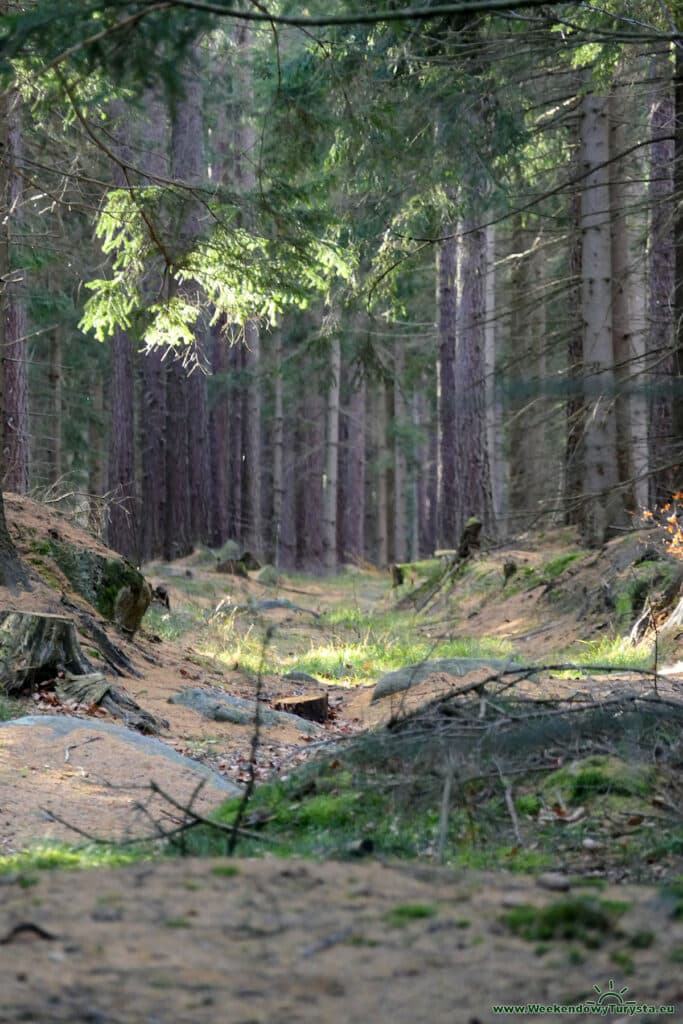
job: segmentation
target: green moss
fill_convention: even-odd
[[[542,579],[548,582],[557,578],[575,561],[581,557],[581,552],[569,552],[550,561],[543,566],[540,573]]]
[[[582,942],[591,949],[599,946],[608,935],[615,933],[616,922],[623,911],[603,902],[581,897],[566,898],[541,908],[525,904],[511,910],[503,916],[504,923],[516,934],[529,941],[569,940]]]
[[[600,795],[636,797],[647,798],[651,792],[656,778],[655,769],[651,766],[639,764],[628,764],[617,757],[595,756],[575,762],[549,775],[542,784],[541,790],[548,798],[561,799],[566,803],[576,806],[588,802]]]
[[[519,814],[525,815],[531,817],[536,817],[542,808],[542,802],[538,796],[534,795],[521,795],[515,799],[515,805]]]
[[[74,869],[108,866],[112,867],[135,863],[149,858],[151,852],[143,847],[119,847],[115,845],[90,845],[83,847],[71,847],[59,844],[47,844],[36,846],[20,853],[0,857],[0,875],[12,874],[32,869],[37,870]]]
[[[421,903],[406,903],[397,905],[385,914],[385,920],[391,927],[404,927],[414,921],[433,917],[437,914],[437,910],[434,905]]]

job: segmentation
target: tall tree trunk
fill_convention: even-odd
[[[563,467],[563,494],[566,510],[566,521],[575,526],[582,522],[582,503],[584,468],[584,433],[586,421],[586,409],[583,392],[583,325],[581,317],[582,311],[582,262],[583,240],[581,230],[581,193],[578,189],[572,193],[570,200],[570,231],[568,261],[569,283],[566,306],[568,313],[567,323],[566,418],[565,449]],[[576,171],[581,172],[580,160]]]
[[[106,535],[109,546],[127,558],[134,560],[138,558],[138,511],[136,493],[135,464],[134,377],[134,361],[132,343],[128,333],[118,328],[111,339],[111,369],[109,451],[107,488],[111,497]],[[128,114],[122,101],[115,101],[109,106],[117,137],[118,155],[128,163],[131,158],[130,131],[125,119]],[[112,170],[113,184],[116,189],[126,189],[130,184],[122,168],[114,163]]]
[[[611,318],[612,282],[611,247],[609,216],[609,136],[608,99],[588,93],[582,100],[581,117],[581,136],[584,177],[581,201],[582,261],[583,365],[587,411],[584,446],[584,500],[582,512],[582,529],[584,541],[591,546],[599,546],[607,539],[610,529],[620,518],[618,484],[612,326]]]
[[[673,304],[674,319],[673,400],[673,442],[676,461],[676,477],[680,480],[680,473],[683,462],[683,203],[679,200],[683,193],[683,48],[679,41],[674,47],[674,139],[673,190],[676,197],[674,227],[674,281]],[[683,27],[683,17],[677,13],[677,27]]]
[[[461,296],[458,320],[458,334],[456,350],[456,477],[458,484],[456,491],[456,537],[460,535],[469,517],[475,515],[480,519],[489,537],[495,533],[487,442],[485,362],[484,364],[484,334],[485,312],[484,279],[486,260],[486,231],[476,226],[475,220],[468,220],[464,226]]]
[[[363,558],[364,552],[366,443],[365,436],[366,387],[365,382],[359,382],[351,392],[347,413],[347,450],[346,499],[344,509],[344,536],[345,540],[343,556],[345,561],[357,561]]]
[[[140,405],[141,476],[141,513],[140,520],[141,560],[145,561],[161,556],[164,547],[166,492],[167,436],[166,431],[167,417],[166,390],[167,368],[159,349],[144,353],[141,359]]]
[[[461,481],[457,480],[456,461],[456,384],[455,377],[457,298],[457,249],[455,225],[450,224],[444,230],[445,239],[439,244],[437,255],[438,260],[437,275],[438,284],[437,295],[438,355],[438,394],[440,453],[439,496],[438,501],[439,515],[439,541],[442,547],[456,547],[458,533],[456,492],[460,489]]]
[[[246,485],[244,493],[247,514],[245,523],[249,546],[255,551],[261,551],[263,544],[262,504],[262,471],[263,449],[262,443],[261,354],[259,328],[256,320],[248,320],[244,327],[245,349],[245,367],[247,371],[247,387],[245,409],[245,430],[243,436],[244,467],[246,475]],[[236,186],[243,195],[249,196],[256,190],[256,137],[249,110],[253,103],[252,30],[248,22],[237,22],[233,28],[237,55],[235,67],[237,102],[240,114],[236,128],[235,147],[235,174]],[[252,218],[248,214],[242,218],[247,226]]]
[[[282,333],[277,330],[275,338],[274,401],[273,434],[273,480],[272,484],[273,495],[272,538],[273,559],[276,566],[280,565],[281,550],[280,550],[285,489],[284,466],[284,413],[283,390],[282,361]]]
[[[374,470],[376,495],[375,506],[376,511],[375,540],[375,561],[381,567],[387,566],[389,560],[388,523],[389,492],[387,474],[387,400],[385,383],[381,382],[377,387],[374,398],[375,411],[373,417],[374,435]]]
[[[185,473],[184,479],[178,479],[178,467],[171,468],[173,446],[168,442],[167,468],[172,474],[173,480],[168,482],[170,502],[176,502],[176,509],[167,515],[167,527],[178,528],[179,534],[166,537],[165,549],[190,550],[195,540],[208,541],[211,473],[209,463],[208,428],[208,410],[203,329],[198,322],[195,326],[196,363],[198,367],[189,378],[179,363],[175,363],[169,378],[169,401],[167,409],[172,422],[171,428],[178,441],[179,462]],[[194,64],[185,75],[184,94],[176,103],[171,135],[171,177],[186,186],[197,187],[204,183],[205,171],[203,136],[202,86],[199,71],[199,49],[196,44],[193,52]],[[198,200],[191,196],[184,199],[182,212],[177,231],[178,255],[180,263],[200,233]],[[174,279],[170,283],[171,292],[192,298],[195,286],[189,286]],[[178,408],[171,406],[171,394],[177,394]]]
[[[643,262],[637,249],[639,240],[637,208],[642,204],[641,187],[635,184],[644,175],[634,154],[625,155],[629,145],[631,119],[637,112],[632,110],[623,86],[610,94],[610,176],[613,346],[617,392],[617,451],[619,471],[625,503],[631,512],[646,507],[648,492],[647,403],[644,378],[645,360],[645,286]]]
[[[677,460],[673,439],[673,410],[672,391],[674,324],[672,313],[674,292],[674,241],[672,231],[674,220],[673,186],[674,150],[672,136],[674,129],[674,103],[670,77],[670,56],[667,48],[652,61],[653,95],[650,123],[651,138],[649,183],[648,314],[647,347],[651,396],[649,416],[649,456],[650,470],[649,505],[663,505],[676,489],[674,468]]]
[[[161,556],[164,547],[166,488],[166,389],[167,365],[159,348],[143,353],[138,362],[139,377],[138,448],[140,455],[140,514],[139,518],[140,558],[143,562]],[[156,92],[148,92],[145,97],[144,139],[137,138],[138,145],[142,145],[144,150],[144,169],[148,176],[146,184],[157,185],[159,179],[169,177],[168,145],[169,141],[169,124],[167,106]],[[150,270],[145,286],[147,294],[153,302],[162,288],[161,271],[155,267]]]
[[[329,382],[327,392],[326,421],[325,478],[324,489],[324,520],[323,533],[325,570],[333,573],[337,567],[337,508],[338,486],[339,449],[340,388],[341,384],[341,346],[339,337],[336,333],[330,340],[330,349]]]
[[[243,514],[244,503],[243,498],[243,403],[241,399],[243,392],[243,365],[244,351],[243,346],[236,344],[229,349],[228,361],[230,385],[228,403],[228,415],[229,423],[228,432],[230,440],[229,455],[229,537],[239,541],[245,537]]]
[[[14,268],[12,257],[15,239],[21,221],[24,189],[22,170],[23,150],[20,97],[18,92],[13,92],[4,98],[0,115],[6,121],[3,176],[3,189],[8,274],[4,278],[4,291],[2,307],[3,329],[2,359],[3,365],[3,419],[4,485],[7,489],[24,494],[29,490],[30,452],[29,400],[27,361],[27,323],[24,272]]]
[[[491,482],[494,513],[500,537],[507,533],[507,486],[503,431],[503,412],[499,389],[497,385],[498,340],[496,297],[496,244],[495,227],[490,225],[486,229],[485,328],[486,417],[487,421],[487,443],[491,467]]]
[[[49,485],[55,484],[60,478],[62,474],[62,396],[63,374],[62,366],[64,331],[62,324],[57,324],[51,332],[49,341],[48,362],[49,407],[48,430],[49,434],[46,447],[47,481]]]
[[[134,364],[131,340],[125,332],[117,330],[111,339],[112,359],[112,369],[110,395],[111,401],[111,421],[109,451],[108,489],[110,493],[109,518],[107,529],[108,545],[128,559],[137,560],[139,556],[138,547],[137,524],[138,518],[135,488],[134,413]]]
[[[325,427],[325,399],[315,392],[313,381],[301,401],[302,425],[300,458],[301,469],[298,475],[297,512],[297,561],[302,565],[316,571],[321,570],[324,554],[323,527],[324,514],[322,480],[324,471]]]
[[[163,557],[168,561],[188,555],[192,548],[189,476],[188,399],[187,377],[185,369],[179,359],[174,359],[167,368],[166,395],[166,465],[165,469],[166,487]]]
[[[394,455],[394,511],[393,522],[394,530],[393,561],[404,562],[408,559],[408,478],[407,459],[402,431],[406,427],[407,413],[406,401],[403,394],[404,356],[403,349],[398,349],[394,362],[394,378],[393,385],[394,407],[393,439]]]

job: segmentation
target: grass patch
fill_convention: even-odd
[[[397,905],[385,914],[384,919],[391,927],[404,927],[414,921],[427,919],[433,917],[437,914],[437,909],[434,905],[421,903],[407,903]]]
[[[12,699],[0,694],[0,721],[7,721],[21,716],[25,712],[25,707],[19,701]]]
[[[616,934],[616,925],[619,918],[629,907],[625,904],[614,904],[581,897],[564,899],[541,908],[525,904],[511,910],[503,916],[504,923],[516,934],[528,941],[550,941],[559,940],[578,941],[590,948],[598,948],[607,936]]]
[[[74,847],[58,844],[36,846],[18,853],[0,857],[0,876],[34,870],[85,869],[103,867],[118,867],[148,859],[152,856],[149,849],[98,844],[81,847]]]
[[[556,579],[563,574],[568,567],[580,557],[583,553],[576,551],[561,555],[545,564],[540,571],[540,577],[542,582],[549,582]]]
[[[627,669],[632,668],[648,670],[653,669],[654,659],[652,646],[646,642],[634,646],[627,637],[603,637],[594,641],[578,641],[559,655],[559,659],[589,669],[593,666],[602,666]],[[554,675],[571,677],[571,673],[561,672]]]
[[[196,629],[200,625],[204,625],[204,617],[200,610],[177,610],[167,611],[156,606],[150,606],[143,619],[143,627],[165,640],[175,640]]]

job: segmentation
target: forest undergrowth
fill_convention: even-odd
[[[333,696],[331,720],[323,737],[305,742],[292,765],[276,767],[269,779],[255,769],[263,737],[256,726],[251,739],[252,769],[245,776],[249,796],[227,801],[207,817],[190,805],[171,807],[178,823],[171,840],[160,824],[158,841],[106,853],[113,860],[176,854],[349,858],[367,857],[529,872],[550,871],[609,880],[675,877],[683,864],[680,767],[683,709],[674,674],[660,675],[667,659],[675,661],[676,639],[651,632],[633,643],[626,628],[644,599],[655,604],[672,568],[663,562],[654,573],[648,560],[613,573],[605,596],[605,560],[567,546],[564,536],[556,535],[515,556],[519,565],[509,580],[509,551],[478,556],[419,613],[404,599],[444,570],[438,559],[405,566],[405,584],[396,590],[382,573],[352,568],[333,578],[276,575],[270,582],[219,580],[211,553],[199,552],[179,564],[149,566],[151,579],[163,580],[171,595],[171,609],[152,607],[145,619],[144,632],[164,643],[182,644],[196,664],[238,673],[243,685],[267,709],[273,681],[305,674]],[[34,851],[0,860],[0,870],[15,871],[21,862],[46,866],[102,863],[105,847],[86,846]],[[435,673],[391,698],[371,702],[373,688],[384,674],[435,661]],[[461,679],[443,676],[443,663],[474,659]],[[549,638],[547,619],[558,616]]]

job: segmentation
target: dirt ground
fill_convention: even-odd
[[[377,863],[291,862],[267,856],[259,860],[181,860],[146,862],[119,869],[19,873],[0,877],[0,1022],[95,1024],[281,1024],[368,1021],[381,1024],[428,1021],[471,1024],[499,1019],[494,1003],[571,1003],[614,991],[618,1020],[683,1019],[683,920],[654,888],[625,885],[601,890],[598,898],[627,905],[616,927],[591,950],[580,943],[529,942],[513,934],[502,918],[519,904],[547,905],[565,897],[530,878]],[[115,737],[100,735],[82,709],[56,708],[40,698],[29,711],[81,714],[84,729],[73,739],[11,725],[0,728],[0,853],[10,853],[47,839],[82,841],[70,826],[104,839],[146,834],[151,819],[174,823],[172,808],[150,803],[149,784],[160,764],[135,754]],[[132,642],[117,638],[143,676],[121,681],[143,708],[169,723],[159,738],[173,750],[195,758],[227,780],[240,783],[246,776],[252,727],[209,721],[168,699],[183,687],[221,686],[237,696],[254,697],[254,680],[241,672],[198,657],[192,639],[160,643],[145,631]],[[539,658],[577,627],[567,615],[551,630],[537,591],[500,600],[494,610],[466,609],[456,631],[520,638],[525,656]],[[410,694],[371,705],[371,689],[328,688],[334,714],[322,740],[360,731],[440,691],[446,683],[436,676]],[[294,727],[265,729],[257,763],[262,779],[306,760],[316,743]],[[59,611],[59,595],[37,584],[31,595],[7,596],[0,606]],[[344,597],[312,582],[305,593],[282,591],[286,597],[319,611]],[[196,783],[181,765],[165,764],[159,781],[182,798]],[[263,680],[265,698],[306,693],[306,686],[268,676]],[[524,1020],[592,1020],[597,1015],[560,1012],[514,1013]],[[279,632],[312,630],[310,617],[282,612]],[[254,582],[229,581],[233,600],[265,595]],[[197,808],[204,811],[224,797],[219,788],[207,782]],[[386,601],[387,583],[378,579],[359,600]],[[675,1013],[636,1012],[629,1000],[648,1005],[677,1004]],[[579,679],[553,681],[565,694],[581,690],[587,684]],[[453,626],[437,618],[425,627],[430,637]],[[172,603],[182,604],[183,592],[170,586]],[[630,681],[600,682],[603,689]],[[575,886],[570,895],[591,893]]]

